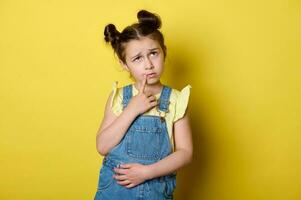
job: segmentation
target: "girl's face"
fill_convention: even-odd
[[[158,42],[150,38],[146,37],[143,37],[138,40],[132,40],[125,44],[125,57],[126,63],[121,62],[125,69],[130,72],[134,79],[138,82],[142,82],[145,74],[147,76],[147,84],[154,84],[158,82],[163,72],[164,60],[164,56],[163,51]]]

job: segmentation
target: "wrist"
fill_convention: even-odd
[[[155,178],[154,177],[154,175],[152,174],[154,174],[152,165],[145,165],[146,169],[146,178],[147,180]]]
[[[133,109],[132,110],[130,106],[127,106],[125,109],[125,110],[128,114],[134,118],[138,116],[140,114],[138,113]]]

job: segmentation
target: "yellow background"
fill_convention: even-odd
[[[154,0],[144,1],[117,1],[81,0],[39,1],[35,0],[19,1],[0,0],[0,178],[0,200],[65,199],[94,199],[102,157],[97,153],[95,145],[95,135],[103,115],[104,105],[112,86],[113,81],[118,80],[120,85],[130,83],[130,78],[121,68],[110,46],[106,45],[103,40],[103,28],[108,23],[114,23],[119,30],[136,21],[136,13],[141,8],[158,13],[163,21],[162,31],[166,39],[168,54],[163,82],[180,90],[188,84],[192,85],[190,107],[194,141],[194,162],[179,172],[175,199],[234,200],[294,200],[301,199],[301,135],[301,74],[300,66],[301,41],[300,37],[301,3],[297,0],[265,0],[245,1],[235,0],[191,1]]]

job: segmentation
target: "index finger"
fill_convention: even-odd
[[[147,77],[146,79],[147,75],[144,75],[144,80],[143,78],[142,87],[141,85],[139,93],[144,93],[145,87],[146,87],[146,83]]]

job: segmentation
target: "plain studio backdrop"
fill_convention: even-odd
[[[126,26],[137,21],[136,14],[141,8],[157,13],[161,16],[163,24],[161,29],[166,39],[167,58],[162,82],[180,90],[189,83],[192,87],[189,106],[194,143],[194,161],[179,172],[175,196],[177,200],[301,200],[301,181],[301,62],[300,58],[301,50],[301,2],[296,0],[255,0],[251,1],[229,0],[198,1],[148,0],[143,1],[55,0],[42,1],[34,0],[0,0],[0,200],[33,200],[37,199],[52,200],[83,200],[92,199],[96,191],[99,171],[103,157],[97,153],[95,142],[96,133],[103,116],[104,106],[114,81],[119,81],[119,87],[130,82],[129,75],[122,70],[110,46],[106,45],[103,39],[103,29],[107,23],[114,23],[120,31]]]

